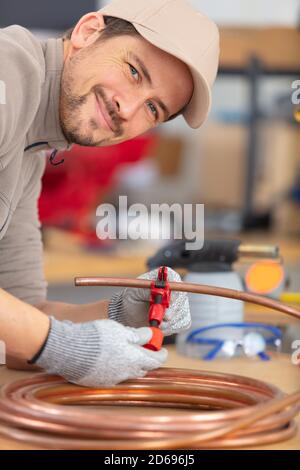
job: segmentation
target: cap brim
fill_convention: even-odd
[[[210,88],[206,80],[199,70],[197,70],[191,62],[183,55],[182,51],[174,46],[169,40],[159,35],[154,31],[147,28],[136,23],[132,22],[139,33],[152,44],[162,50],[176,57],[188,66],[192,75],[194,83],[194,88],[193,95],[183,115],[184,118],[189,126],[194,129],[199,128],[205,120],[209,112],[211,105],[211,93]]]

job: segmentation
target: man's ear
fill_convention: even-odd
[[[105,24],[103,15],[98,12],[92,12],[83,16],[76,25],[73,30],[72,35],[70,39],[72,45],[74,49],[81,49],[85,47],[89,46],[95,42],[99,37],[99,32],[105,28]]]

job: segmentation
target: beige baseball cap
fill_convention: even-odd
[[[189,126],[197,129],[205,120],[211,107],[211,89],[217,73],[219,58],[219,34],[218,29],[214,22],[196,10],[185,0],[114,0],[99,11],[103,14],[119,18],[129,21],[146,40],[159,48],[183,61],[190,69],[194,83],[194,90],[193,95],[183,115]]]

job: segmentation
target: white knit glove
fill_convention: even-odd
[[[141,328],[137,329],[126,327],[112,320],[100,320],[92,322],[77,324],[70,322],[61,322],[51,317],[51,324],[48,337],[39,355],[30,362],[43,368],[47,373],[60,375],[70,382],[89,387],[110,387],[120,382],[145,376],[148,371],[161,367],[166,360],[168,354],[166,348],[156,352],[143,348],[142,345],[147,344],[153,335],[150,328]]]
[[[132,288],[126,288],[123,290],[113,295],[109,303],[109,318],[117,321],[127,326],[136,327],[146,326],[148,323],[148,318],[150,293],[150,289]],[[181,292],[171,291],[170,307],[166,311],[164,319],[160,327],[165,336],[180,332],[189,328],[191,324],[191,318],[187,293]],[[158,268],[139,276],[139,279],[157,280]],[[168,274],[168,281],[182,282],[179,274],[170,268],[167,268]]]

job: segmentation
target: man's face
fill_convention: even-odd
[[[187,66],[176,58],[157,48],[141,37],[125,35],[95,42],[91,45],[75,51],[65,60],[61,86],[60,111],[61,125],[65,135],[69,141],[83,145],[95,146],[115,144],[135,137],[158,125],[183,108],[190,101],[193,91],[193,79]]]

